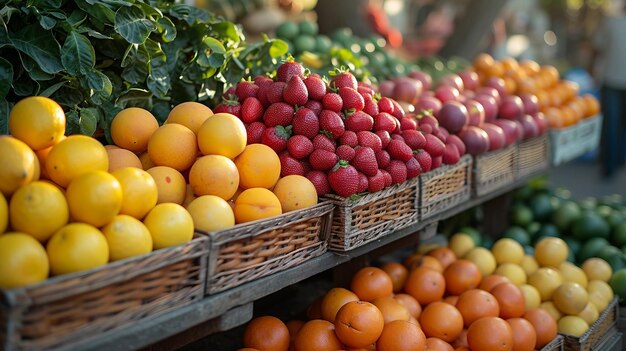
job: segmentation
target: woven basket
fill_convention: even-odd
[[[557,335],[553,340],[543,347],[540,351],[559,351],[563,350],[564,344],[564,340],[563,336],[557,334]]]
[[[550,137],[551,161],[553,165],[558,165],[569,161],[581,156],[586,152],[597,148],[600,141],[602,125],[602,115],[598,115],[594,117],[588,118],[572,126],[558,129],[551,129],[549,133]]]
[[[475,156],[474,161],[474,192],[476,196],[481,196],[489,193],[513,183],[515,179],[515,158],[518,146],[515,144],[502,149]]]
[[[563,334],[564,338],[564,350],[581,351],[588,351],[595,350],[597,345],[601,343],[606,335],[613,329],[615,329],[619,313],[618,298],[614,297],[605,310],[600,315],[598,319],[590,327],[586,333],[579,337]]]
[[[461,203],[470,199],[471,193],[471,175],[472,159],[470,155],[464,155],[458,163],[453,165],[446,165],[432,171],[425,173],[420,176],[420,195],[419,216],[420,220],[424,220],[449,209]]]
[[[208,238],[198,236],[189,242],[175,247],[158,250],[143,256],[111,263],[89,271],[54,277],[39,284],[11,290],[0,290],[0,350],[38,350],[70,345],[113,329],[124,327],[189,304],[202,298],[205,279]]]
[[[370,193],[354,199],[340,197],[336,195],[328,195],[324,197],[334,204],[335,208],[332,222],[330,246],[331,251],[343,252],[351,250],[385,236],[395,231],[417,223],[418,219],[417,207],[419,196],[419,177],[403,183],[394,185],[375,193]]]
[[[206,290],[206,294],[214,294],[238,286],[242,284],[292,267],[327,252],[333,206],[330,202],[320,202],[315,206],[269,218],[238,225],[224,230],[206,233],[199,232],[208,236],[210,242]]]
[[[546,170],[549,166],[549,155],[550,155],[548,134],[543,135],[521,142],[518,147],[515,165],[515,171],[516,179],[523,178],[535,173]]]

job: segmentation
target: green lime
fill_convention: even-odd
[[[329,52],[333,45],[333,44],[329,37],[328,37],[324,35],[320,35],[316,37],[316,51],[319,53],[325,53]]]
[[[293,22],[289,21],[286,21],[279,25],[276,29],[276,35],[278,38],[285,39],[293,39],[297,37],[299,33],[299,29],[297,24]]]
[[[563,200],[566,200],[571,199],[571,191],[565,188],[559,187],[554,190],[554,192],[555,196]]]
[[[534,196],[530,199],[529,206],[533,214],[535,220],[542,222],[547,221],[551,216],[554,209],[550,196],[541,192],[540,194]]]
[[[610,245],[606,239],[597,237],[599,238],[592,238],[583,243],[580,249],[578,256],[578,261],[583,262],[587,259],[592,257],[596,257],[599,251],[606,246]]]
[[[570,236],[566,236],[561,238],[567,243],[569,249],[569,253],[573,254],[573,255],[577,256],[581,249],[582,245],[580,241]]]
[[[613,229],[611,237],[611,243],[615,245],[616,246],[625,246],[626,244],[626,222],[622,222],[618,224],[613,228]]]
[[[530,235],[522,228],[517,226],[513,226],[511,227],[510,227],[504,232],[503,237],[512,239],[524,246],[529,245],[531,240]]]
[[[295,39],[294,42],[294,47],[295,45],[296,52],[311,51],[315,51],[316,43],[316,41],[314,37],[310,35],[301,35]]]
[[[511,215],[511,220],[512,224],[524,227],[533,221],[533,214],[530,208],[524,205],[516,205],[512,207],[510,215]]]
[[[595,211],[602,217],[605,218],[605,219],[609,217],[613,211],[613,208],[607,205],[601,205],[597,206]]]
[[[315,22],[306,20],[299,23],[299,31],[301,35],[309,35],[314,36],[318,34],[318,24]]]
[[[621,250],[616,247],[608,245],[610,246],[606,246],[599,251],[596,256],[603,259],[609,263],[614,271],[624,268],[626,265],[624,261],[624,256]]]
[[[625,245],[621,247],[622,250],[622,254],[623,252],[625,256],[626,254],[626,245]]]
[[[618,210],[612,210],[611,214],[607,217],[605,219],[611,228],[615,228],[618,225],[625,221],[626,221],[626,218],[625,218],[623,213]]]
[[[610,280],[609,279],[609,284],[613,290],[615,294],[617,294],[620,298],[620,302],[626,301],[626,269],[621,269],[614,272]]]
[[[332,36],[333,40],[339,43],[344,47],[348,47],[352,44],[353,38],[353,34],[351,29],[346,27],[347,28],[343,28],[336,30]]]
[[[467,226],[465,226],[460,228],[457,232],[465,233],[466,234],[470,236],[474,241],[477,246],[481,245],[482,237],[481,233],[475,228]]]
[[[542,227],[541,223],[535,221],[526,226],[526,231],[531,237],[535,237],[541,228]]]
[[[589,197],[579,202],[581,209],[586,210],[594,210],[596,207],[598,202],[596,198]]]
[[[568,230],[571,224],[581,215],[581,211],[579,207],[575,202],[571,201],[566,201],[561,204],[561,206],[554,211],[552,215],[552,222],[556,225],[558,229],[564,232]]]
[[[582,215],[572,223],[572,235],[579,240],[584,240],[596,237],[600,237],[608,239],[610,234],[610,228],[604,219],[594,211],[583,211]]]

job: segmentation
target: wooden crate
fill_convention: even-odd
[[[551,161],[553,165],[558,165],[569,161],[583,155],[585,152],[595,150],[598,146],[600,141],[602,125],[602,114],[586,119],[572,126],[558,129],[551,129],[549,133],[550,137]]]
[[[515,163],[515,174],[517,180],[528,176],[548,169],[549,165],[550,150],[549,149],[549,139],[547,134],[546,134],[520,142],[518,146]]]
[[[371,193],[351,198],[345,198],[334,195],[328,195],[325,197],[335,205],[331,231],[330,249],[334,251],[343,252],[351,250],[418,222],[418,214],[417,209],[419,197],[419,177],[394,185],[375,193]]]
[[[206,291],[207,294],[212,294],[232,288],[253,280],[290,268],[326,252],[328,247],[328,241],[333,210],[333,204],[325,201],[306,209],[290,212],[277,216],[265,219],[237,225],[231,228],[214,232],[200,233],[209,237],[209,252]]]
[[[564,344],[564,340],[563,336],[559,335],[557,335],[552,341],[543,347],[540,351],[559,351],[563,350]]]
[[[607,335],[617,328],[616,327],[619,313],[618,298],[614,297],[605,310],[600,315],[597,321],[592,324],[586,333],[579,337],[563,334],[564,340],[564,350],[579,351],[587,351],[596,350],[598,345],[603,342]]]
[[[474,194],[479,197],[511,184],[515,181],[515,161],[518,145],[514,144],[502,149],[488,152],[474,157],[473,173],[474,177],[473,184]]]
[[[114,329],[121,328],[176,309],[202,298],[206,274],[206,263],[208,248],[208,238],[197,236],[191,241],[179,246],[157,250],[149,254],[115,262],[87,271],[53,277],[39,284],[11,290],[0,290],[0,350],[33,350],[52,349],[73,344]]]
[[[443,212],[457,205],[470,199],[471,195],[472,169],[472,157],[469,155],[464,155],[458,163],[453,165],[446,165],[432,171],[425,173],[420,176],[420,191],[419,214],[420,220],[424,220]]]

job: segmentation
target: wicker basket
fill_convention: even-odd
[[[401,184],[397,184],[375,193],[370,193],[353,199],[340,197],[336,195],[327,195],[326,198],[335,205],[331,231],[330,250],[340,252],[346,252],[383,237],[395,231],[417,223],[418,219],[417,207],[419,196],[419,177]]]
[[[518,146],[516,145],[511,145],[506,148],[485,153],[474,157],[474,195],[481,196],[489,193],[513,183],[515,179],[515,158]]]
[[[518,146],[515,165],[515,171],[516,179],[520,179],[545,170],[549,167],[549,157],[550,155],[548,134],[543,135],[521,142]]]
[[[289,268],[322,254],[327,251],[333,205],[328,202],[320,202],[315,206],[269,218],[238,225],[234,227],[216,232],[202,233],[208,236],[210,243],[207,278],[206,294],[214,294],[238,286],[242,284]]]
[[[453,165],[446,165],[432,171],[425,173],[420,176],[420,195],[419,216],[420,220],[424,220],[447,210],[461,203],[470,199],[471,193],[471,177],[472,157],[469,155],[464,155],[458,163]]]
[[[595,350],[597,345],[601,343],[610,331],[616,329],[616,326],[619,313],[618,298],[614,297],[605,310],[600,315],[598,319],[590,327],[586,333],[579,337],[563,334],[564,338],[564,350],[581,351],[588,351]]]
[[[602,125],[602,114],[586,119],[579,123],[569,127],[549,131],[550,136],[551,160],[553,165],[558,165],[569,161],[581,156],[586,152],[597,148],[600,141]]]
[[[208,238],[198,236],[189,242],[175,247],[158,250],[143,256],[111,263],[89,271],[54,277],[39,284],[13,290],[0,290],[0,350],[39,350],[71,345],[110,330],[127,326],[186,305],[203,297],[208,247]]]
[[[563,350],[564,346],[564,340],[563,336],[557,334],[557,335],[553,340],[543,347],[540,351],[559,351]]]

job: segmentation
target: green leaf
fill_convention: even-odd
[[[103,0],[97,1],[91,0],[87,0],[88,2],[93,3],[101,2],[114,6],[114,7],[123,6],[129,7],[134,5],[134,1],[116,0]]]
[[[5,47],[3,46],[11,45],[11,42],[8,34],[8,30],[2,16],[0,16],[0,48]]]
[[[159,101],[155,102],[151,111],[155,117],[156,117],[160,124],[161,124],[166,120],[169,113],[171,109],[169,103],[165,101]]]
[[[9,130],[8,129],[8,120],[9,114],[11,107],[8,101],[3,98],[4,99],[0,99],[0,135],[4,135],[8,134]]]
[[[160,18],[163,17],[163,13],[159,7],[152,6],[150,3],[144,2],[142,1],[136,4],[142,9],[146,16],[155,16]]]
[[[231,22],[224,21],[215,25],[214,28],[219,35],[238,43],[243,40],[243,35],[236,25]]]
[[[163,66],[159,67],[154,67],[148,77],[147,82],[147,86],[150,91],[159,98],[163,99],[167,98],[167,94],[171,85],[170,78],[167,71],[166,67]]]
[[[53,29],[57,22],[56,19],[53,18],[48,16],[42,16],[39,18],[39,22],[41,26],[41,27],[47,30]]]
[[[52,85],[44,90],[39,94],[40,96],[49,97],[53,94],[58,90],[64,86],[67,82],[66,81],[62,81]]]
[[[80,132],[80,126],[79,128],[80,119],[79,115],[75,108],[70,110],[66,111],[66,133],[67,135],[72,134],[76,134]]]
[[[150,57],[150,63],[153,65],[157,65],[163,64],[167,61],[167,57],[161,47],[160,43],[150,39],[147,39],[144,44],[145,49]]]
[[[271,41],[271,45],[269,49],[269,53],[272,58],[279,58],[287,54],[289,49],[289,48],[288,44],[284,41],[280,39],[275,39]]]
[[[71,74],[77,76],[85,74],[93,68],[95,64],[95,51],[89,39],[75,31],[71,31],[68,35],[63,46],[61,57],[61,60],[66,70]]]
[[[74,0],[80,9],[87,13],[91,19],[92,22],[99,22],[102,24],[107,24],[114,23],[116,15],[114,11],[107,7],[103,5],[98,3],[94,4],[90,4],[83,0]]]
[[[3,58],[0,57],[0,99],[4,99],[9,92],[13,78],[13,67],[11,63]]]
[[[97,127],[97,123],[99,119],[100,111],[96,108],[84,108],[80,110],[80,117],[79,121],[80,131],[82,134],[90,136],[93,135]]]
[[[15,48],[29,56],[39,65],[44,72],[52,74],[62,71],[63,67],[61,63],[59,46],[51,32],[43,30],[37,25],[33,24],[26,27],[14,35],[10,38],[11,42]]]
[[[71,26],[75,28],[79,26],[88,18],[88,14],[82,10],[76,9],[71,14],[67,19],[67,23]]]
[[[209,18],[208,13],[204,10],[197,8],[193,6],[182,4],[178,4],[171,7],[170,14],[174,17],[180,20],[186,21],[190,26],[197,22],[206,22]]]
[[[111,94],[112,90],[112,86],[111,82],[107,76],[98,70],[92,69],[85,73],[85,75],[89,88],[99,93],[103,93],[107,96]]]
[[[162,38],[165,43],[170,42],[176,39],[177,31],[175,26],[170,19],[166,17],[162,17],[157,20],[157,28],[160,33],[162,33]]]
[[[203,38],[202,42],[215,53],[224,54],[226,49],[220,41],[214,38],[210,37],[206,36],[208,37]]]
[[[85,98],[83,94],[83,90],[76,89],[78,87],[67,85],[61,87],[55,92],[51,94],[50,98],[58,103],[63,106],[72,106],[77,105],[84,101]]]
[[[66,20],[67,18],[66,14],[64,12],[55,10],[50,10],[52,11],[47,11],[47,14],[57,19],[62,20]]]
[[[109,40],[114,39],[111,37],[103,34],[97,31],[90,28],[84,27],[79,27],[77,31],[79,33],[85,33],[90,37],[97,38],[95,39]]]
[[[150,20],[145,18],[143,13],[138,7],[122,7],[117,12],[115,16],[115,31],[130,43],[141,44],[146,40],[150,33],[157,29],[156,25]]]
[[[128,54],[124,56],[122,63],[123,70],[121,75],[123,79],[132,84],[138,84],[144,82],[148,76],[149,70],[148,64],[150,58],[145,46],[137,47],[134,44],[129,46]]]
[[[37,5],[41,7],[47,8],[51,8],[58,9],[61,7],[62,3],[62,1],[60,0],[39,0]]]
[[[209,56],[209,60],[208,63],[210,67],[217,68],[221,67],[224,64],[225,60],[224,56],[219,54],[213,54]]]
[[[25,96],[36,95],[36,91],[39,89],[38,84],[29,77],[28,74],[21,74],[17,79],[13,81],[13,90],[16,95],[21,96]]]

